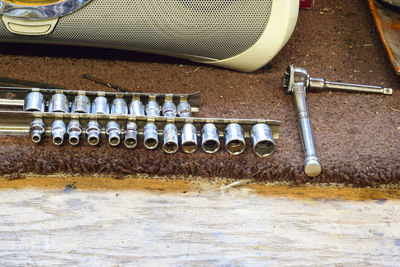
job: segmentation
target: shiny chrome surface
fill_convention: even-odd
[[[197,130],[195,126],[191,123],[187,123],[182,127],[181,134],[181,148],[183,152],[188,153],[193,153],[197,150],[198,146],[197,135]]]
[[[246,145],[244,135],[243,129],[242,128],[239,124],[235,123],[231,123],[226,127],[225,132],[225,149],[232,155],[238,155],[242,153],[245,149]]]
[[[30,126],[30,130],[31,138],[34,143],[39,143],[41,140],[42,135],[45,131],[45,124],[42,119],[35,119],[31,122]]]
[[[296,67],[292,65],[287,67],[283,81],[283,85],[287,90],[288,93],[292,93],[294,83],[301,83],[305,85],[305,90],[314,91],[318,91],[335,90],[351,92],[366,93],[375,93],[379,94],[392,95],[393,91],[392,88],[387,88],[380,86],[355,84],[335,82],[326,81],[325,79],[321,78],[312,78],[304,68]]]
[[[0,102],[10,106],[11,105],[17,105],[23,106],[27,95],[32,92],[37,92],[43,94],[45,100],[50,100],[53,95],[57,93],[61,93],[67,96],[67,97],[72,103],[76,96],[81,95],[87,96],[90,99],[94,99],[99,96],[106,97],[109,104],[116,98],[123,98],[128,104],[134,99],[140,100],[143,103],[147,103],[155,100],[158,103],[163,103],[172,99],[173,102],[178,103],[183,99],[191,104],[191,112],[194,113],[199,112],[200,98],[200,92],[188,94],[175,94],[155,93],[111,92],[81,91],[76,90],[58,89],[32,88],[20,87],[0,86]],[[13,99],[9,99],[9,95],[13,95]]]
[[[34,5],[28,5],[12,3],[4,0],[0,0],[0,14],[7,16],[20,18],[25,19],[34,19],[41,20],[53,18],[57,18],[68,14],[82,7],[88,3],[93,0],[65,0],[57,2],[52,4]]]
[[[168,117],[176,117],[177,113],[177,110],[175,105],[173,101],[165,101],[162,107],[162,112],[163,116]]]
[[[298,118],[300,126],[300,134],[305,154],[305,158],[304,165],[305,174],[311,177],[318,176],[321,172],[321,167],[319,161],[317,157],[313,139],[311,124],[309,117],[307,104],[306,99],[306,89],[303,83],[293,83],[292,88],[296,110],[297,110]]]
[[[92,104],[91,111],[92,114],[109,114],[110,110],[110,109],[107,98],[103,96],[100,96],[96,97]]]
[[[126,126],[125,133],[124,145],[128,148],[134,148],[137,146],[138,138],[138,128],[137,124],[133,122],[129,122]]]
[[[80,136],[82,132],[82,127],[79,121],[80,120],[71,120],[68,125],[67,128],[67,132],[69,136],[69,142],[71,145],[75,145],[79,144],[80,138]]]
[[[158,130],[157,125],[151,122],[148,122],[144,127],[143,131],[144,141],[144,146],[148,149],[155,149],[158,145]]]
[[[61,120],[55,120],[52,125],[51,130],[51,134],[53,139],[53,143],[56,145],[62,145],[64,141],[64,136],[66,132],[66,127],[65,123]]]
[[[69,103],[67,97],[63,94],[57,93],[52,96],[50,101],[49,104],[49,109],[48,107],[49,112],[53,112],[68,113],[69,111]]]
[[[45,110],[45,101],[43,96],[44,95],[39,92],[30,92],[26,97],[24,103],[24,111],[35,111],[44,112]]]
[[[160,116],[160,107],[156,100],[149,100],[146,106],[146,115],[149,116]]]
[[[89,121],[86,127],[86,131],[88,143],[93,146],[98,144],[100,140],[101,132],[101,127],[99,123],[97,121],[93,120],[91,121]]]
[[[116,98],[112,101],[111,110],[111,114],[126,115],[128,114],[128,107],[126,101],[122,98]]]
[[[179,148],[178,139],[178,132],[177,128],[174,124],[170,123],[164,127],[163,134],[163,148],[164,152],[168,154],[172,154],[177,152]]]
[[[217,127],[214,124],[210,123],[205,123],[203,127],[201,133],[201,140],[202,138],[201,145],[203,150],[207,153],[214,153],[218,151],[220,147],[220,143],[218,131]]]
[[[77,95],[74,99],[73,104],[72,102],[71,112],[74,113],[90,113],[91,111],[91,105],[90,100],[87,96],[83,95]]]
[[[132,100],[129,107],[129,113],[132,115],[139,116],[143,116],[145,115],[144,111],[144,107],[142,102],[139,100]]]
[[[121,130],[120,125],[115,121],[109,121],[106,126],[105,130],[108,137],[108,141],[111,146],[117,146],[120,144],[120,140]]]
[[[181,117],[191,117],[191,108],[190,104],[186,101],[182,101],[184,102],[180,102],[177,107],[177,112],[180,118]]]
[[[265,157],[270,155],[274,152],[275,146],[275,142],[273,138],[272,132],[270,128],[267,124],[261,123],[260,123],[253,126],[251,131],[250,134],[252,143],[253,151],[255,154],[261,157]]]

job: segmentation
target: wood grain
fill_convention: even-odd
[[[267,266],[303,266],[307,265],[328,266],[397,266],[400,261],[400,201],[381,199],[367,201],[319,200],[303,200],[284,197],[264,197],[253,193],[250,187],[220,191],[177,193],[128,190],[89,190],[70,187],[50,188],[0,189],[0,266],[72,266]]]

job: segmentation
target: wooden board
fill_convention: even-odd
[[[0,266],[219,266],[303,266],[308,265],[323,266],[397,266],[400,261],[400,195],[398,189],[365,189],[302,187],[248,185],[217,190],[222,184],[202,181],[129,179],[123,180],[75,177],[61,178],[35,178],[13,181],[0,180]],[[348,196],[352,201],[342,199],[341,195]],[[371,198],[362,202],[368,194]]]
[[[383,43],[385,47],[396,74],[400,75],[400,11],[394,9],[392,10],[386,7],[385,7],[373,0],[369,0],[370,9],[374,19],[380,36]]]

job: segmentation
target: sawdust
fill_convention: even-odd
[[[231,181],[224,179],[215,179],[213,183],[208,180],[199,178],[183,179],[133,177],[124,179],[116,179],[112,177],[98,177],[94,176],[90,177],[57,175],[43,177],[39,176],[33,176],[22,179],[9,180],[4,178],[0,178],[0,190],[12,189],[35,188],[41,188],[68,191],[68,193],[74,190],[105,190],[126,191],[132,190],[141,191],[145,191],[164,194],[179,194],[194,193],[205,194],[219,192],[232,192],[241,197],[245,197],[253,194],[257,194],[266,197],[289,198],[299,200],[339,200],[360,201],[373,200],[377,201],[396,200],[400,199],[400,189],[393,187],[371,188],[351,188],[340,185],[321,185],[317,186],[313,185],[293,186],[289,184],[245,184],[232,187],[228,187]]]

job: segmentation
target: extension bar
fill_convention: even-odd
[[[155,100],[159,103],[163,103],[167,100],[172,100],[176,105],[183,101],[187,101],[191,106],[191,112],[194,113],[199,112],[200,100],[200,92],[197,92],[189,94],[174,94],[152,93],[128,92],[130,93],[120,92],[88,91],[69,90],[61,89],[26,88],[20,87],[8,87],[0,86],[0,106],[14,106],[23,107],[25,98],[30,92],[40,92],[46,99],[50,99],[55,93],[60,93],[65,95],[70,103],[71,103],[77,95],[86,95],[92,101],[99,96],[103,96],[107,98],[110,103],[115,98],[124,98],[128,102],[133,99],[138,99],[145,105],[149,99]],[[48,102],[47,100],[46,106],[48,106]]]

